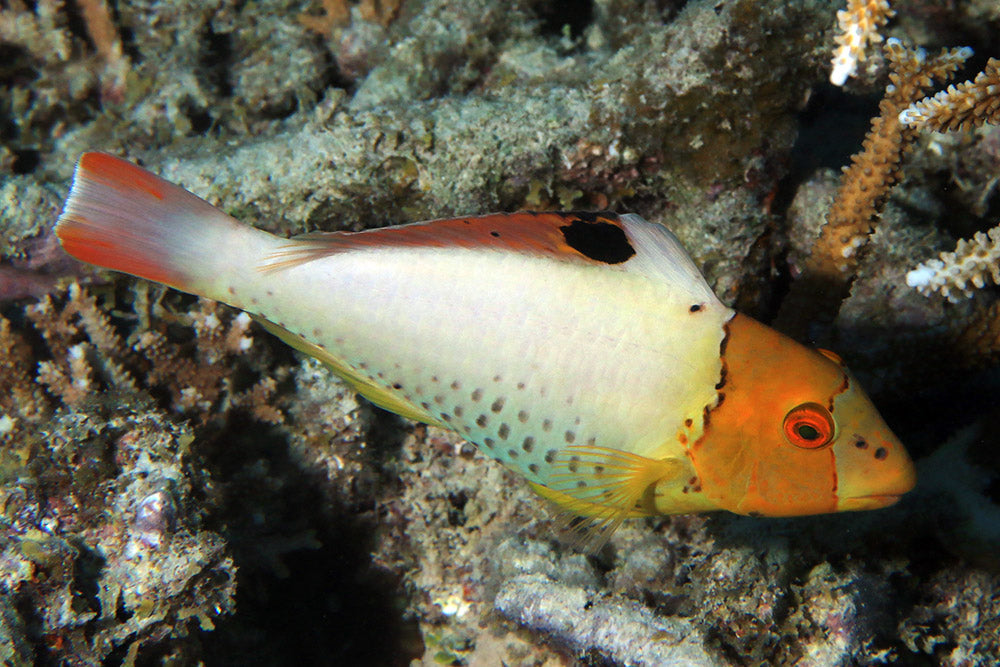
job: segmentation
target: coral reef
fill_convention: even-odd
[[[824,1],[516,0],[324,0],[77,2],[11,0],[0,7],[0,636],[4,664],[423,664],[484,665],[654,664],[751,665],[991,664],[998,661],[1000,478],[994,397],[1000,318],[983,236],[1000,220],[998,128],[936,134],[967,122],[967,115],[941,113],[962,96],[978,118],[996,121],[990,87],[1000,49],[1000,15],[995,2],[849,2],[840,16]],[[723,299],[768,320],[783,300],[785,329],[835,344],[919,462],[921,486],[894,508],[871,513],[770,521],[728,516],[692,516],[627,522],[597,554],[582,554],[558,535],[558,522],[524,484],[454,435],[390,417],[365,403],[313,361],[300,358],[227,308],[83,268],[54,253],[49,232],[79,152],[96,148],[139,160],[241,218],[275,232],[354,229],[443,216],[525,208],[614,208],[665,223],[678,234]],[[913,265],[966,239],[949,262],[960,266],[949,295],[984,284],[960,304],[926,298],[905,284]],[[974,45],[968,83],[922,101],[967,52],[920,58],[897,44]],[[827,300],[806,287],[813,241],[825,222],[830,243],[815,257],[840,285]],[[830,56],[839,46],[852,53],[837,70],[845,87],[829,87]],[[871,48],[855,75],[843,74],[879,34],[890,43],[888,55]],[[837,18],[870,25],[858,40],[837,27]],[[840,188],[834,171],[861,147]],[[879,114],[870,139],[859,123]]]

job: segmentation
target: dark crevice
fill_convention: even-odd
[[[871,118],[878,114],[879,95],[861,97],[849,94],[831,85],[815,87],[807,107],[799,114],[798,135],[789,156],[789,167],[787,175],[779,181],[771,209],[778,220],[784,219],[798,190],[818,169],[838,169],[850,163],[851,155],[859,150],[870,127]],[[771,296],[756,314],[766,322],[773,321],[791,285],[791,277],[784,252],[775,258]]]
[[[544,36],[555,37],[561,37],[564,33],[564,29],[568,27],[570,38],[575,39],[579,38],[594,19],[594,0],[551,0],[540,5],[536,11],[541,21],[541,32]]]
[[[233,49],[232,38],[229,33],[216,33],[209,22],[205,27],[203,33],[203,49],[199,57],[199,63],[203,69],[202,75],[213,90],[221,97],[228,98],[233,95],[234,89],[230,77],[232,65]]]
[[[32,173],[38,168],[41,162],[41,152],[36,149],[17,149],[15,148],[10,150],[14,156],[13,164],[11,168],[12,173],[16,175],[23,175]]]

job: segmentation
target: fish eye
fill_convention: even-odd
[[[783,429],[786,439],[794,446],[805,449],[818,449],[824,447],[832,442],[835,432],[835,425],[831,414],[826,408],[816,403],[804,403],[790,410],[784,418]]]

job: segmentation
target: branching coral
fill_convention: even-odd
[[[944,131],[975,128],[985,123],[1000,123],[1000,60],[991,58],[983,70],[973,80],[950,86],[932,97],[914,103],[900,113],[900,121],[909,127],[939,131]]]
[[[976,233],[971,240],[960,240],[954,251],[940,253],[939,258],[927,260],[906,275],[907,284],[926,295],[939,292],[953,303],[972,296],[974,289],[983,288],[989,279],[995,284],[1000,284],[1000,227],[996,227],[985,233],[981,232]]]
[[[94,296],[75,283],[70,286],[65,299],[49,296],[25,308],[25,316],[34,326],[34,333],[44,341],[46,353],[37,363],[31,361],[38,356],[23,333],[14,332],[9,321],[0,318],[0,350],[10,362],[0,376],[0,408],[8,433],[15,434],[49,415],[56,403],[75,408],[98,399],[108,391],[130,394],[167,393],[173,410],[204,423],[231,408],[238,408],[267,423],[281,423],[285,417],[273,402],[278,380],[265,375],[246,389],[238,388],[232,376],[234,363],[252,347],[251,320],[245,315],[233,316],[213,302],[203,301],[194,313],[172,315],[161,307],[156,326],[143,327],[132,339],[122,338]],[[179,336],[169,331],[170,324],[186,326],[193,336]]]
[[[974,289],[982,288],[989,281],[1000,285],[1000,225],[984,233],[979,231],[969,240],[960,240],[954,251],[941,253],[938,258],[927,260],[908,273],[906,279],[908,285],[926,295],[937,291],[953,302],[972,295]],[[989,123],[1000,123],[1000,60],[991,58],[983,71],[971,81],[967,81],[912,105],[900,113],[900,121],[912,128],[925,128],[938,131],[974,128]]]
[[[28,631],[36,645],[45,644],[51,656],[90,656],[90,664],[98,664],[113,651],[128,651],[126,662],[134,658],[140,646],[214,627],[214,619],[232,611],[235,582],[233,563],[223,537],[203,528],[205,501],[190,499],[205,473],[187,461],[195,436],[175,418],[178,413],[199,425],[239,410],[272,424],[285,420],[273,401],[278,386],[268,354],[247,358],[253,342],[250,320],[203,300],[190,312],[171,309],[149,296],[149,286],[135,285],[135,292],[104,292],[101,298],[73,283],[65,293],[51,295],[0,322],[0,479],[0,593],[17,595],[16,607],[35,613]],[[139,320],[138,332],[126,336],[129,321]]]
[[[834,203],[803,267],[801,279],[794,284],[779,313],[778,326],[793,335],[805,336],[815,321],[832,322],[841,303],[848,294],[876,223],[891,189],[901,179],[901,164],[905,151],[912,146],[916,131],[900,121],[900,113],[923,96],[935,83],[949,79],[971,54],[969,49],[946,49],[929,58],[922,50],[907,49],[898,40],[890,39],[884,47],[891,68],[889,85],[879,107],[880,114],[872,120],[870,130],[863,143],[862,151],[852,156],[850,165],[844,169]]]
[[[830,82],[838,86],[844,85],[848,77],[855,76],[858,64],[865,60],[867,46],[882,42],[882,38],[878,31],[896,12],[891,9],[887,0],[848,0],[847,9],[836,12],[841,34],[835,38],[838,45],[833,58]]]

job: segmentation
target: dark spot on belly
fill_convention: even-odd
[[[689,312],[694,313],[698,312],[703,308],[703,304],[694,304],[689,307]]]
[[[503,440],[507,440],[510,430],[509,425],[505,423],[501,423],[498,430],[498,436]]]
[[[514,459],[518,458],[519,454],[519,452],[513,449],[508,450],[509,459]]]
[[[868,443],[861,436],[856,436],[856,439],[854,443],[854,446],[860,449],[865,449],[868,447]]]
[[[503,397],[499,397],[493,401],[491,407],[491,411],[495,413],[501,412],[503,408],[505,403],[505,399]]]
[[[484,428],[488,422],[488,417],[484,414],[480,414],[476,419],[476,423],[480,428]]]
[[[523,409],[518,412],[518,420],[522,423],[526,423],[529,418],[529,413]]]
[[[879,447],[875,450],[874,455],[875,459],[880,460],[884,460],[888,454],[887,450],[883,447]]]
[[[461,405],[458,405],[454,406],[454,414],[458,417],[462,417],[464,413],[464,409]]]
[[[535,441],[534,437],[530,436],[527,436],[522,443],[522,447],[525,452],[531,452],[533,449]]]
[[[499,238],[500,237],[500,233],[499,232],[494,230],[490,232],[490,236],[495,238]]]
[[[635,255],[635,250],[629,241],[624,229],[617,225],[602,221],[587,222],[577,217],[569,224],[560,227],[567,245],[589,259],[610,264],[616,264],[624,262]]]
[[[572,444],[575,440],[575,432],[567,430],[564,434],[564,438],[567,443]]]
[[[556,449],[551,449],[546,452],[544,459],[546,463],[552,464],[555,460],[558,453]]]
[[[528,466],[529,471],[535,474],[537,474],[539,470],[538,464],[532,463]]]

